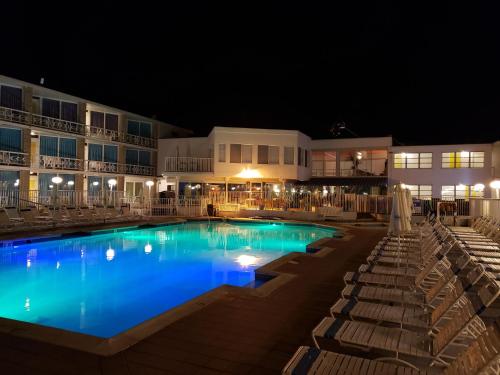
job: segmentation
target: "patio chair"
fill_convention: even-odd
[[[327,351],[312,347],[301,346],[295,353],[283,369],[282,374],[290,375],[295,374],[319,374],[340,375],[344,374],[361,375],[423,375],[432,372],[426,369],[420,369],[388,363],[381,359],[366,359],[354,356]],[[468,375],[473,374],[494,375],[500,373],[500,332],[496,326],[492,325],[479,335],[463,352],[458,355],[442,373],[442,375]]]
[[[314,329],[312,334],[315,345],[320,349],[317,338],[327,339],[333,339],[343,346],[352,347],[367,351],[373,351],[388,355],[391,360],[414,367],[436,365],[446,366],[474,339],[487,329],[485,324],[478,316],[470,300],[465,296],[461,296],[446,313],[439,326],[435,326],[429,335],[398,328],[386,327],[370,323],[355,321],[344,320],[328,317],[323,319]],[[479,312],[494,301],[481,299],[482,305],[478,307]]]

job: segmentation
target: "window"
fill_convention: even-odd
[[[101,161],[113,163],[117,163],[117,153],[118,147],[116,146],[109,145],[93,144],[89,144],[88,149],[88,160],[95,161]]]
[[[298,164],[299,166],[303,165],[303,151],[301,147],[298,147],[298,153],[297,151],[298,157]]]
[[[21,152],[22,148],[22,137],[20,129],[4,128],[0,128],[0,150],[5,151]]]
[[[269,149],[267,145],[258,145],[258,164],[268,164],[268,155]]]
[[[432,185],[406,185],[406,186],[410,191],[412,195],[413,198],[430,200],[432,197]]]
[[[5,86],[1,85],[0,88],[0,106],[18,110],[22,110],[22,90],[23,89],[9,86]]]
[[[329,176],[336,176],[336,152],[312,151],[312,176],[316,177]]]
[[[226,162],[226,145],[224,144],[219,144],[218,161],[224,163]]]
[[[104,187],[104,190],[109,191],[110,189],[109,184],[109,180],[113,179],[117,180],[117,177],[107,176],[108,177],[92,176],[88,176],[87,179],[87,187],[89,195],[93,196],[94,195],[98,195],[102,190]],[[117,190],[117,186],[116,186],[112,189],[115,191]]]
[[[394,156],[394,168],[399,169],[419,169],[432,168],[432,153],[395,153]]]
[[[252,145],[242,145],[242,153],[241,160],[242,158],[242,163],[252,163]]]
[[[67,102],[46,98],[42,98],[42,115],[45,116],[64,120],[74,122],[78,122],[78,107],[76,103]]]
[[[17,190],[19,187],[19,172],[17,171],[0,171],[0,189],[4,190]]]
[[[484,168],[484,152],[474,152],[462,151],[460,152],[452,152],[442,153],[442,168]]]
[[[441,191],[441,196],[443,200],[467,199],[471,198],[480,198],[484,197],[484,185],[480,184],[472,186],[473,185],[467,185],[462,184],[458,185],[443,185]]]
[[[269,146],[268,157],[268,163],[271,164],[279,164],[279,147],[277,146]]]
[[[287,165],[294,165],[294,147],[286,146],[284,148],[284,164]]]
[[[114,131],[118,131],[118,115],[114,114],[99,112],[95,111],[91,111],[90,122],[91,127],[99,128]]]
[[[151,138],[152,133],[151,128],[151,123],[138,121],[134,120],[129,120],[127,129],[128,133],[133,135],[140,136],[146,138]]]
[[[230,144],[230,163],[241,163],[241,144]]]
[[[40,136],[40,155],[49,156],[57,156],[67,158],[76,158],[76,139],[67,138],[63,138],[44,136]]]
[[[38,173],[38,191],[48,193],[54,189],[54,185],[52,182],[52,178],[58,175],[51,173]],[[62,178],[62,182],[58,186],[58,190],[75,190],[75,175],[71,174],[59,174],[58,176]],[[71,180],[72,184],[68,184]]]
[[[126,149],[126,164],[133,165],[150,166],[151,164],[151,153],[150,151],[146,151],[133,149]]]
[[[280,149],[279,146],[258,145],[258,163],[261,164],[279,164],[279,153]]]
[[[304,152],[304,166],[307,167],[308,167],[309,161],[309,152],[310,151],[306,150]]]

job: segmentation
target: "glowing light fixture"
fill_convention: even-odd
[[[152,251],[152,245],[148,243],[149,244],[146,244],[144,248],[144,252],[147,254],[150,254]]]
[[[363,159],[362,158],[362,153],[361,152],[357,152],[356,154],[356,158],[359,160]]]
[[[95,181],[93,182],[92,183],[93,186],[98,186],[99,184],[99,182],[97,181]]]
[[[250,255],[242,254],[244,255],[241,255],[236,258],[236,262],[240,264],[241,266],[246,267],[254,265],[256,265],[259,259],[257,257]]]
[[[245,178],[258,178],[262,177],[261,173],[257,170],[249,168],[244,168],[241,172],[236,175],[236,177]]]
[[[60,176],[56,176],[51,179],[52,183],[56,184],[56,185],[60,184],[63,180]]]
[[[151,188],[154,184],[154,182],[150,180],[147,180],[149,181],[145,181],[147,182],[145,183],[147,187]]]
[[[475,184],[473,188],[475,190],[473,191],[482,192],[484,190],[485,186],[485,185],[481,183],[476,183],[478,184]]]
[[[108,182],[108,184],[112,190],[112,186],[113,187],[117,185],[117,180],[115,179],[109,179]]]
[[[500,180],[494,180],[490,183],[490,187],[493,189],[500,189]]]
[[[71,180],[67,182],[68,187],[69,186],[73,186],[74,185],[74,181]]]

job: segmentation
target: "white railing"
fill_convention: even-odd
[[[183,157],[165,157],[165,172],[173,172],[192,173],[209,172],[213,172],[213,158]]]
[[[110,130],[87,126],[84,124],[50,117],[10,108],[4,107],[0,107],[0,120],[6,121],[53,130],[66,132],[75,134],[84,135],[91,138],[104,139],[152,148],[157,147],[157,140],[153,138],[142,137],[122,132],[112,131]]]
[[[132,165],[128,164],[123,164],[118,166],[121,171],[124,167],[124,171],[120,173],[122,173],[134,175],[153,176],[155,168],[151,166]]]
[[[196,217],[206,215],[206,208],[207,200],[204,198],[154,198],[150,199],[144,199],[140,206],[151,216],[177,216]],[[131,209],[135,207],[132,204]]]
[[[83,171],[84,167],[84,164],[82,159],[71,158],[55,156],[39,155],[37,162],[36,157],[33,157],[32,164],[33,165],[43,169],[69,170]]]
[[[475,199],[470,199],[470,215],[474,217],[485,216],[491,217],[495,217],[496,219],[500,220],[500,199],[473,198]]]
[[[10,189],[4,189],[0,191],[0,207],[16,207],[21,208],[40,205],[56,207],[63,206],[73,207],[100,206],[113,206],[118,205],[123,201],[124,191],[85,191],[63,190],[53,190],[45,191],[33,190],[21,191]]]
[[[84,126],[85,125],[69,121],[53,118],[19,110],[4,107],[0,107],[0,120],[1,120],[28,125],[49,129],[79,134],[84,134]]]
[[[126,133],[113,130],[96,127],[88,126],[86,134],[88,138],[95,138],[100,140],[105,139],[109,141],[113,141],[132,144],[152,148],[156,148],[157,144],[157,140],[153,138],[142,137]]]
[[[0,151],[0,164],[2,165],[15,166],[29,166],[29,155],[26,153],[6,151]]]
[[[120,173],[119,170],[119,165],[118,163],[99,161],[86,160],[88,161],[85,161],[85,170],[90,172],[109,173]]]

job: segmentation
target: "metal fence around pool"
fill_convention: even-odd
[[[390,215],[392,204],[392,197],[384,195],[346,194],[314,193],[297,191],[293,192],[262,192],[248,191],[210,192],[205,196],[182,196],[175,198],[160,198],[134,197],[127,196],[124,191],[111,191],[97,192],[64,190],[44,192],[36,190],[25,191],[9,190],[0,190],[0,207],[16,207],[23,208],[31,205],[80,207],[85,206],[110,206],[127,205],[146,214],[154,216],[194,216],[207,215],[207,205],[211,204],[220,211],[232,210],[237,211],[242,209],[296,211],[313,212],[325,207],[335,207],[343,212],[378,215]],[[489,213],[498,214],[500,204],[498,200],[476,199],[458,199],[453,201],[435,198],[425,200],[413,199],[414,211],[415,216],[426,215],[431,211],[436,211],[438,207],[442,216],[474,216],[480,213]]]

